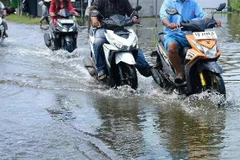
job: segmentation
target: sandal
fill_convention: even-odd
[[[175,82],[175,83],[180,84],[184,82],[185,80],[184,76],[182,76],[178,75],[177,77],[176,75]]]
[[[98,71],[98,80],[102,81],[103,80],[106,78],[106,73],[105,75],[104,71],[100,71],[99,73]]]

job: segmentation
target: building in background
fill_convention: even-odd
[[[159,15],[159,11],[162,4],[164,0],[129,0],[133,7],[137,5],[138,4],[142,6],[142,9],[139,11],[139,15],[143,17],[152,17],[157,15],[157,16]]]
[[[136,6],[138,4],[142,6],[142,8],[139,12],[139,15],[142,17],[152,17],[159,16],[159,11],[162,4],[164,0],[129,0],[132,5],[132,6]],[[228,0],[214,0],[216,1],[210,0],[198,0],[199,4],[208,12],[212,11],[212,9],[217,7],[220,3],[226,3],[228,6]],[[26,0],[29,6],[29,14],[35,16],[40,16],[41,14],[41,10],[40,6],[37,5],[40,0]],[[88,0],[71,0],[73,4],[74,7],[78,10],[80,14],[84,16],[85,10],[86,9]],[[15,6],[18,4],[22,4],[20,3],[24,0],[1,0],[6,6],[11,4]],[[50,0],[44,0],[47,1],[52,1]]]
[[[132,5],[134,6],[138,4],[142,6],[142,8],[139,12],[140,16],[147,17],[159,16],[159,14],[160,8],[164,0],[129,0]],[[208,12],[212,11],[214,8],[218,7],[220,3],[226,3],[228,7],[228,0],[214,0],[216,1],[210,0],[197,0],[202,7],[203,8]]]

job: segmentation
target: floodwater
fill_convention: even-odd
[[[81,26],[78,41],[78,48],[70,55],[64,51],[51,52],[45,45],[43,39],[44,31],[40,30],[39,26],[11,23],[9,21],[9,38],[5,39],[4,43],[0,48],[0,159],[7,160],[53,160],[67,160],[116,160],[125,159],[138,160],[205,159],[239,159],[240,155],[238,151],[240,147],[240,85],[240,34],[239,30],[240,26],[239,16],[231,15],[216,15],[216,18],[222,21],[224,27],[216,29],[222,52],[219,62],[224,69],[223,78],[226,84],[227,96],[223,106],[217,106],[221,99],[216,95],[206,95],[207,93],[192,96],[181,100],[174,94],[167,94],[155,84],[151,77],[145,78],[139,74],[139,87],[136,91],[124,86],[117,89],[111,89],[92,78],[85,69],[82,62],[83,57],[89,54],[88,36],[86,27]],[[147,60],[152,63],[152,59],[149,55],[150,51],[154,49],[154,37],[161,27],[155,28],[155,20],[143,20],[142,27],[136,29],[139,36],[140,46],[146,53]]]

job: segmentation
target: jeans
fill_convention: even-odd
[[[96,29],[92,27],[90,29],[90,33],[94,34],[95,40],[93,44],[93,48],[95,56],[96,62],[97,72],[104,71],[106,70],[106,64],[102,45],[105,43],[107,43],[107,40],[104,34],[105,29],[102,28]],[[146,61],[143,53],[141,49],[138,49],[138,52],[136,58],[135,57],[136,63],[136,67],[140,73],[141,74],[146,77],[147,77],[151,76],[150,67],[150,66]]]

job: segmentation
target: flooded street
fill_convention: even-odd
[[[168,95],[156,84],[151,77],[146,78],[138,74],[139,80],[139,87],[136,91],[124,86],[117,89],[108,88],[91,77],[83,66],[82,59],[89,54],[89,46],[86,26],[79,27],[78,48],[71,54],[61,50],[54,52],[50,51],[44,44],[43,36],[44,32],[36,25],[26,25],[9,22],[9,36],[0,48],[0,158],[4,160],[50,160],[54,159],[85,160],[118,160],[122,159],[147,160],[212,159],[226,159],[237,160],[240,156],[240,152],[236,152],[240,146],[240,48],[240,34],[239,30],[240,24],[239,15],[216,15],[216,19],[222,20],[222,28],[216,28],[222,53],[219,62],[224,71],[223,78],[226,84],[226,102],[220,108],[217,104],[221,99],[216,95],[209,95],[207,99],[205,93],[179,100],[175,94]],[[149,56],[149,52],[154,49],[155,35],[162,27],[155,28],[155,19],[146,19],[142,22],[143,27],[137,28],[141,47],[146,53],[146,59],[152,64],[153,58]]]

